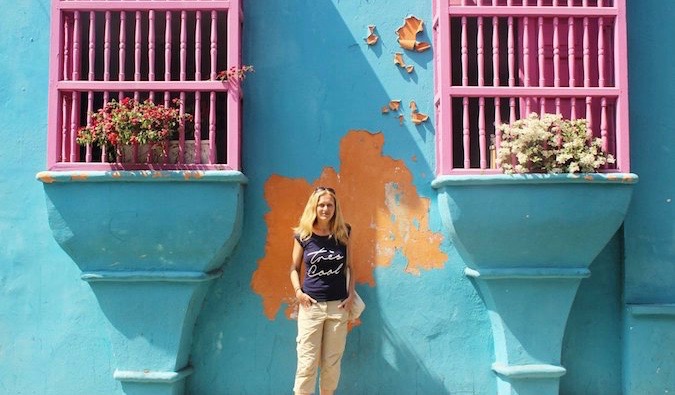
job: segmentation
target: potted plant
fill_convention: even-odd
[[[512,124],[503,124],[499,128],[502,132],[500,146],[497,153],[497,164],[506,174],[521,173],[549,173],[553,174],[568,173],[594,173],[604,166],[615,162],[614,157],[603,150],[601,139],[589,137],[586,119],[569,120],[563,119],[560,114],[550,114],[544,113],[541,117],[536,113],[531,113],[528,117],[516,121]]]
[[[129,160],[130,147],[141,146],[145,148],[144,152],[151,161],[156,161],[158,152],[163,150],[166,142],[176,135],[181,125],[192,120],[192,116],[186,113],[182,114],[179,109],[180,101],[175,98],[169,106],[157,105],[149,99],[141,102],[132,98],[126,97],[119,101],[112,99],[96,112],[90,113],[88,125],[78,129],[77,143],[81,145],[93,145],[99,147],[110,155],[110,159],[116,159],[121,162]]]
[[[586,120],[565,120],[558,114],[531,114],[525,118],[500,127],[501,133],[496,162],[505,174],[474,175],[470,174],[438,176],[431,185],[438,190],[439,209],[445,229],[466,266],[464,273],[479,291],[492,323],[494,358],[492,369],[497,377],[497,393],[501,395],[524,394],[553,395],[559,392],[559,378],[567,372],[561,364],[561,347],[568,315],[580,281],[590,275],[589,266],[620,226],[626,213],[637,175],[628,173],[598,173],[606,164],[614,162],[614,158],[602,149],[601,140],[589,137]]]

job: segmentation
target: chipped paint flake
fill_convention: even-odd
[[[403,59],[403,55],[404,54],[397,52],[394,57],[394,64],[400,67],[400,68],[404,68],[408,74],[412,73],[414,70],[414,66],[412,65],[406,65]]]
[[[400,107],[400,104],[401,100],[391,100],[388,105],[389,105],[389,108],[393,111],[398,111]]]
[[[412,122],[416,125],[418,125],[428,120],[428,115],[421,113],[417,112],[413,112],[411,115]]]
[[[416,36],[423,31],[424,21],[412,15],[404,18],[404,24],[395,31],[397,32],[399,45],[404,49],[412,51],[422,52],[430,48],[430,44],[426,42],[419,42],[416,40]]]
[[[375,25],[370,25],[368,26],[369,32],[368,36],[364,39],[368,45],[372,45],[376,44],[379,38],[375,33]]]
[[[402,57],[402,53],[398,52],[396,52],[394,58],[394,64],[399,66],[400,67],[405,67],[405,62],[404,62]]]
[[[424,42],[417,42],[415,46],[415,50],[418,52],[423,52],[427,50],[431,47],[430,43]]]
[[[415,101],[411,100],[409,106],[411,110],[411,118],[412,122],[416,125],[418,125],[428,120],[428,115],[421,113],[418,112],[418,108]]]
[[[265,256],[260,259],[251,281],[251,287],[262,299],[264,315],[272,321],[284,304],[286,317],[292,317],[295,300],[290,284],[289,271],[292,248],[292,235],[289,228],[296,224],[301,214],[308,195],[316,185],[333,185],[342,198],[341,203],[346,219],[353,225],[353,260],[356,283],[375,286],[374,271],[376,267],[389,267],[398,253],[408,261],[404,272],[417,275],[423,270],[441,269],[449,257],[440,249],[444,234],[432,232],[429,228],[430,199],[420,197],[414,184],[412,174],[403,161],[383,155],[384,135],[380,133],[373,134],[362,130],[351,130],[342,140],[340,146],[340,174],[330,167],[324,168],[319,178],[311,184],[303,179],[293,179],[273,174],[264,184],[264,197],[270,208],[264,218],[268,231],[265,243]]]
[[[389,109],[388,106],[383,106],[381,109],[381,113],[384,114],[385,114],[389,113]]]

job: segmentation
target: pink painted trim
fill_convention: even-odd
[[[616,104],[618,114],[618,118],[616,128],[616,150],[617,168],[623,172],[630,173],[630,155],[629,122],[628,67],[627,32],[626,11],[625,0],[614,0],[615,5],[618,9],[617,17],[617,21],[614,25],[616,39],[614,40],[615,54],[614,64],[616,68],[616,84],[620,92]]]
[[[465,16],[479,17],[477,16],[524,17],[540,16],[545,17],[564,17],[573,16],[577,17],[590,16],[613,16],[617,14],[617,7],[591,7],[583,8],[579,7],[557,6],[492,6],[470,6],[466,7],[462,6],[448,6],[448,13],[454,17]]]
[[[230,66],[241,67],[241,20],[243,16],[239,0],[224,1],[216,0],[160,1],[130,0],[54,0],[52,4],[51,45],[53,55],[50,59],[49,97],[48,104],[49,123],[47,164],[49,169],[85,169],[89,168],[132,169],[154,168],[171,169],[240,169],[240,87],[233,83],[225,83],[215,80],[218,71]],[[195,164],[166,164],[167,152],[163,164],[128,164],[92,162],[92,147],[85,147],[83,158],[79,158],[80,149],[75,140],[80,120],[80,100],[86,100],[87,111],[92,111],[100,100],[119,99],[128,94],[138,99],[144,95],[152,99],[164,91],[164,103],[168,104],[176,92],[183,103],[179,110],[185,112],[186,98],[201,109],[202,93],[209,92],[209,107],[194,114],[197,121],[209,115],[209,161],[201,160],[200,144],[195,144]],[[201,37],[202,10],[212,17],[212,22],[226,16],[228,27],[227,39],[221,46],[227,53],[226,65],[217,65],[217,32],[215,25],[211,34],[209,51],[212,58],[210,62],[209,80],[202,80],[201,65],[202,43],[206,37]],[[164,56],[165,81],[156,81],[157,52],[154,26],[157,17],[164,17],[166,21]],[[196,44],[194,53],[188,53],[188,31],[187,12],[193,13]],[[216,158],[216,132],[226,133],[227,153],[221,153],[222,158]],[[111,56],[118,56],[117,64],[125,64],[134,75],[125,75],[125,67],[119,69],[111,81]],[[227,95],[227,113],[223,114],[216,107],[216,95],[222,93]],[[117,12],[120,20],[119,36],[111,38],[112,21],[111,12]],[[185,129],[181,126],[179,134],[179,163],[185,156]],[[180,11],[180,32],[172,32],[170,20],[175,11]],[[196,69],[194,77],[187,74],[187,56],[195,56]],[[227,116],[227,127],[216,131],[216,116]],[[89,21],[89,36],[81,36],[84,17]],[[172,72],[170,65],[174,57],[178,57],[179,73]],[[87,75],[80,76],[81,57],[87,62]],[[195,126],[195,138],[197,142],[204,138],[202,128]],[[171,48],[172,35],[179,34],[179,48]],[[105,20],[96,23],[95,11],[105,11]],[[95,30],[103,28],[103,41],[97,44]],[[142,35],[144,18],[148,20],[147,38]],[[103,70],[102,80],[96,80],[96,65]],[[102,60],[96,58],[96,46],[103,47]],[[149,64],[147,73],[140,67],[145,59]],[[138,151],[134,148],[133,159],[138,161]],[[148,50],[143,50],[146,38]]]
[[[444,154],[453,152],[452,129],[452,120],[451,99],[448,90],[451,85],[452,66],[450,56],[450,16],[444,11],[446,0],[434,0],[437,2],[434,8],[435,15],[433,17],[437,25],[433,32],[435,39],[435,53],[439,60],[435,64],[436,77],[435,82],[436,97],[435,101],[437,110],[436,115],[437,127],[436,134],[437,138],[436,151],[436,171],[440,174],[445,174],[451,171],[452,167],[452,157]]]
[[[79,0],[54,0],[53,3],[60,3],[57,9],[66,10],[93,10],[104,11],[139,10],[143,11],[152,10],[188,11],[199,10],[210,10],[215,9],[224,10],[232,7],[233,2],[238,2],[241,0],[234,0],[230,1],[224,0],[209,0],[205,1],[197,0],[169,0],[160,2],[153,0],[137,1],[113,0],[107,1],[101,0],[95,1]]]
[[[63,39],[60,33],[63,25],[63,17],[59,8],[59,2],[53,1],[51,6],[50,45],[51,50],[50,55],[49,84],[50,88],[48,98],[48,129],[47,164],[48,168],[52,168],[55,163],[60,160],[61,146],[61,134],[57,129],[58,125],[62,125],[62,113],[60,103],[60,95],[55,86],[62,72],[62,57]]]
[[[228,90],[227,101],[227,158],[228,162],[235,170],[239,170],[241,166],[240,153],[241,137],[240,112],[241,95],[239,81],[233,80],[233,89]],[[239,0],[232,0],[227,16],[228,42],[229,45],[227,59],[228,68],[232,66],[241,67],[241,30],[242,16]]]
[[[500,144],[500,132],[487,123],[486,115],[499,124],[508,99],[510,123],[532,111],[562,113],[573,119],[581,117],[588,119],[591,136],[601,138],[606,149],[617,158],[617,163],[603,172],[628,172],[628,120],[625,0],[607,2],[602,0],[593,5],[587,0],[580,4],[571,0],[460,0],[440,0],[433,0],[433,10],[436,119],[437,125],[437,174],[480,174],[499,173],[498,169],[486,169],[487,133],[493,134],[496,146]],[[483,46],[484,18],[495,20],[507,16],[507,30],[507,50],[500,53],[500,38],[492,37],[493,59],[490,66],[482,54],[490,55]],[[441,33],[449,30],[451,22],[460,24],[461,36],[453,39]],[[506,66],[508,75],[508,86],[502,86],[496,75]],[[458,154],[462,157],[453,159],[452,140],[463,145]],[[451,119],[453,113],[463,117],[453,130]],[[486,67],[491,67],[494,81],[485,81]],[[478,43],[477,47],[468,48],[469,37]],[[487,111],[488,99],[495,112]],[[459,67],[459,71],[451,74],[452,66]],[[515,53],[520,67],[515,69]],[[451,77],[456,79],[456,85],[452,85]],[[614,32],[605,31],[610,25]]]

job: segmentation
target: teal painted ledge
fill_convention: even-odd
[[[157,383],[173,383],[183,379],[193,373],[193,368],[189,367],[177,372],[170,372],[144,371],[126,371],[116,370],[113,375],[117,379],[124,382]]]
[[[619,228],[625,216],[637,176],[633,174],[529,174],[525,175],[440,176],[431,185],[438,190],[438,203],[444,227],[465,264],[465,274],[477,289],[487,308],[492,328],[495,358],[492,368],[495,373],[499,395],[553,395],[559,393],[559,378],[567,371],[560,364],[562,341],[570,309],[581,280],[590,275],[589,265]]]
[[[40,172],[35,176],[38,180],[44,183],[66,183],[71,182],[75,183],[86,182],[187,182],[231,182],[243,184],[247,184],[247,179],[241,172],[235,171],[185,171],[181,170],[167,171],[139,170],[141,171],[44,171]]]
[[[37,179],[43,183],[50,227],[55,239],[82,271],[81,278],[90,285],[109,324],[115,371],[113,377],[121,382],[125,393],[132,395],[179,395],[184,393],[185,379],[193,370],[189,365],[189,355],[193,329],[211,280],[222,275],[222,268],[240,237],[243,218],[243,188],[248,179],[241,173],[234,171],[102,171],[56,172],[38,172]]]
[[[629,310],[633,316],[661,316],[675,318],[675,304],[628,304]]]

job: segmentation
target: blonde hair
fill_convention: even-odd
[[[336,241],[347,246],[349,239],[349,227],[345,222],[342,214],[341,207],[334,191],[321,187],[319,187],[310,195],[299,223],[293,230],[299,237],[303,241],[308,239],[313,232],[313,228],[316,222],[316,214],[319,198],[326,194],[331,196],[335,205],[334,213],[329,223],[330,237],[334,237]]]

